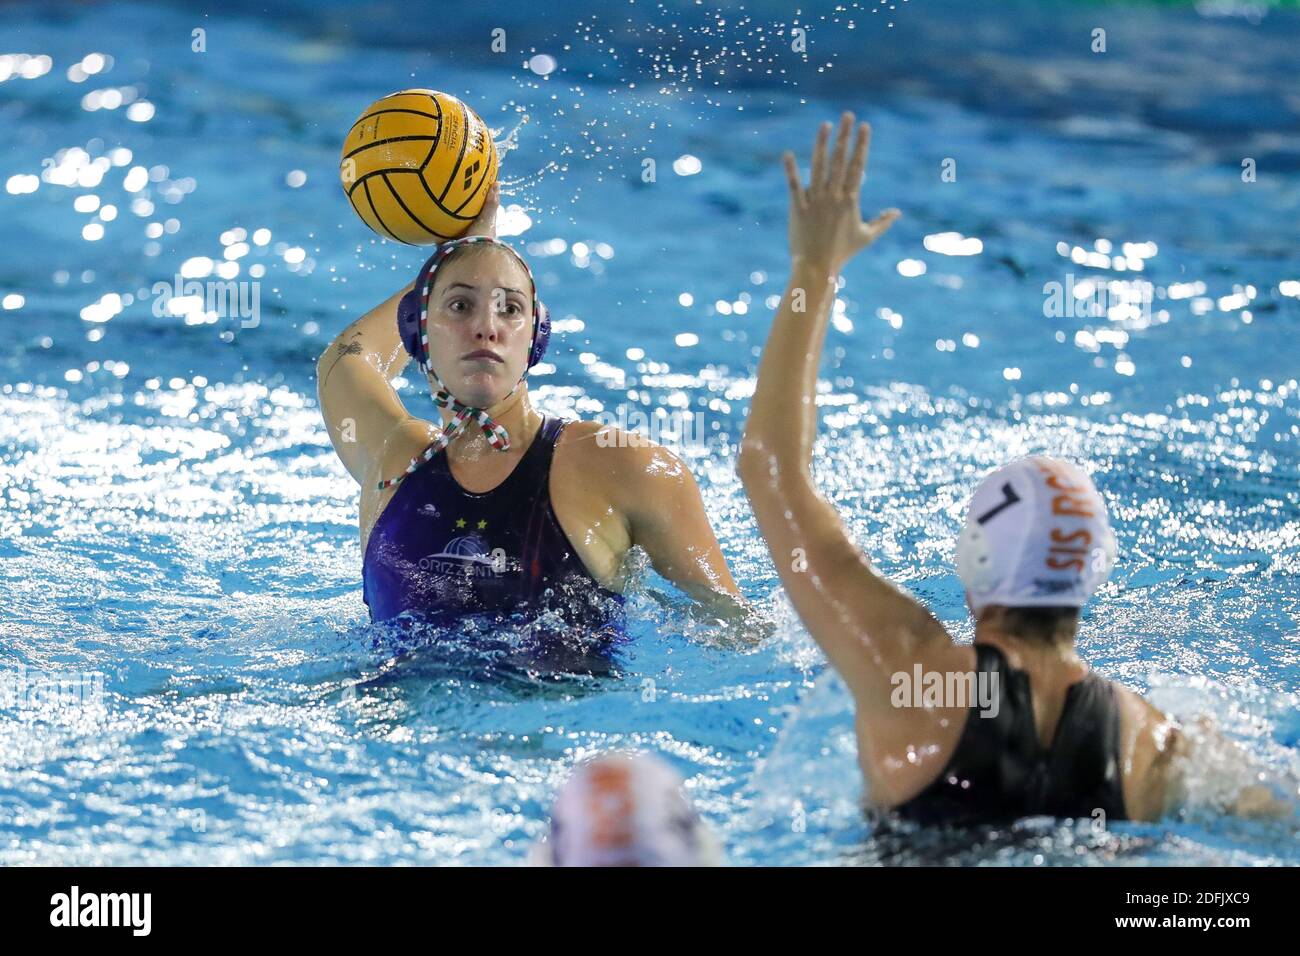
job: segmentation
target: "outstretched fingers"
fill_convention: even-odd
[[[832,125],[828,122],[824,122],[819,127],[814,147],[809,187],[810,190],[819,190],[825,186],[828,176],[826,149]]]
[[[864,177],[868,158],[871,133],[870,125],[863,121],[858,127],[855,148],[848,175],[848,189],[855,197],[859,194]]]
[[[862,224],[861,231],[861,240],[868,244],[873,242],[889,229],[892,225],[901,215],[901,211],[896,208],[891,208],[885,210],[871,220]]]
[[[845,111],[841,116],[837,137],[830,169],[828,186],[835,192],[839,192],[851,189],[851,185],[846,182],[845,177],[847,149],[850,134],[854,118],[851,112]]]
[[[804,191],[799,179],[798,167],[794,154],[787,150],[782,157],[792,204],[802,206],[804,199]]]

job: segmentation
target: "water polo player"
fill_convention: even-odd
[[[808,186],[802,186],[793,154],[783,156],[790,191],[792,274],[762,358],[738,469],[789,599],[854,696],[860,764],[870,804],[920,822],[994,822],[1030,815],[1153,820],[1182,802],[1192,767],[1218,766],[1235,787],[1221,808],[1238,812],[1288,812],[1258,781],[1243,751],[1213,735],[1196,737],[1192,728],[1179,728],[1141,696],[1091,673],[1074,650],[1079,609],[1109,573],[1116,550],[1104,503],[1089,477],[1075,465],[1043,456],[1016,460],[985,479],[973,495],[956,558],[975,626],[974,645],[957,645],[939,621],[911,596],[876,573],[829,502],[817,490],[809,469],[817,428],[816,379],[837,276],[848,260],[883,234],[900,214],[892,209],[865,223],[859,213],[859,193],[867,161],[869,129],[862,123],[850,157],[853,116],[845,113],[832,155],[827,154],[831,123],[818,130]],[[796,310],[796,290],[803,290],[806,309]]]
[[[550,325],[528,265],[511,247],[495,238],[496,187],[466,236],[440,244],[414,282],[346,328],[318,360],[318,391],[323,414],[338,457],[359,484],[364,597],[375,622],[408,612],[497,613],[557,608],[571,624],[607,619],[626,581],[625,558],[633,546],[643,547],[656,571],[694,598],[724,615],[740,610],[739,593],[707,519],[696,483],[687,466],[663,447],[610,430],[595,422],[567,422],[539,413],[529,400],[527,373],[546,350]],[[390,383],[413,358],[429,382],[441,421],[431,422],[409,414]]]
[[[713,866],[723,865],[722,847],[715,833],[702,819],[687,796],[683,779],[667,762],[651,753],[613,752],[598,755],[576,767],[555,798],[548,833],[530,849],[528,863],[537,866],[578,867],[676,867]]]

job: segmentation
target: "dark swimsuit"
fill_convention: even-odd
[[[960,825],[1008,821],[1027,816],[1090,817],[1100,808],[1108,821],[1126,819],[1120,762],[1120,719],[1116,687],[1094,673],[1070,686],[1051,746],[1044,750],[1036,730],[1029,677],[1023,671],[1012,669],[1000,649],[986,644],[975,644],[978,671],[998,674],[999,707],[996,717],[982,717],[978,704],[970,710],[959,744],[944,770],[924,791],[893,810],[904,819],[926,824],[948,823]]]
[[[565,422],[545,416],[540,430],[509,476],[498,487],[481,494],[469,493],[452,477],[445,452],[439,453],[403,480],[373,526],[363,560],[363,598],[375,623],[409,612],[446,618],[486,612],[496,614],[557,610],[566,627],[622,629],[622,597],[598,585],[573,549],[555,516],[548,487],[554,449]]]

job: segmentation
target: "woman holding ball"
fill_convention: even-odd
[[[550,327],[528,266],[512,247],[494,238],[498,195],[495,183],[465,236],[441,244],[415,281],[347,327],[318,360],[318,392],[329,434],[340,459],[359,484],[364,596],[375,622],[410,611],[464,613],[557,610],[574,625],[603,624],[620,602],[626,576],[625,559],[634,544],[643,548],[660,574],[711,610],[730,618],[742,609],[740,595],[710,527],[694,477],[676,455],[653,443],[600,433],[605,426],[588,421],[566,422],[539,413],[531,404],[525,375],[544,351]],[[427,376],[440,417],[433,422],[409,414],[390,383],[413,357]]]

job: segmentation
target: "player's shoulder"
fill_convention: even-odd
[[[1179,801],[1180,781],[1188,751],[1189,739],[1176,720],[1162,711],[1140,694],[1113,681],[1120,714],[1121,739],[1120,743],[1124,777],[1123,788],[1125,804],[1130,818],[1138,820],[1155,820],[1166,814]]]
[[[647,508],[666,508],[694,489],[694,480],[687,465],[672,451],[636,432],[594,421],[574,421],[566,426],[557,443],[551,473],[556,481],[581,485],[588,493],[606,500],[621,511],[632,512]]]
[[[1117,702],[1122,712],[1141,728],[1148,729],[1166,723],[1173,727],[1171,719],[1144,696],[1116,681],[1107,680],[1114,690]]]
[[[567,422],[557,444],[557,459],[562,456],[573,465],[615,475],[632,481],[643,476],[649,477],[678,476],[686,471],[686,466],[674,452],[640,433],[597,421],[578,420]]]
[[[1123,750],[1132,755],[1131,762],[1135,767],[1154,770],[1167,767],[1186,750],[1188,739],[1178,721],[1159,709],[1142,695],[1112,680],[1120,715],[1121,729],[1124,739]]]

